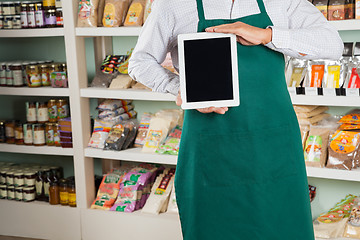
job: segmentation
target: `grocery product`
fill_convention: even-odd
[[[95,119],[94,128],[91,138],[89,142],[88,147],[104,149],[104,143],[108,136],[112,126],[115,125],[111,122],[107,122],[99,119]]]
[[[355,239],[359,239],[360,237],[360,211],[359,198],[356,198],[354,202],[354,205],[351,211],[350,216],[345,226],[345,230],[343,236],[349,238]]]
[[[325,87],[328,88],[338,88],[342,86],[343,84],[343,80],[342,75],[343,69],[340,62],[335,62],[333,63],[329,63],[329,66],[328,64],[326,73],[325,82]]]
[[[153,115],[150,113],[143,113],[137,135],[135,141],[134,146],[137,147],[141,147],[145,144],[148,131],[150,123],[150,121]]]
[[[98,7],[98,16],[97,25],[98,27],[102,27],[103,26],[102,23],[104,11],[105,4],[105,0],[99,0]]]
[[[328,18],[328,4],[329,0],[314,0],[313,2],[314,6],[320,10],[323,14],[325,18]]]
[[[358,124],[345,123],[343,124],[337,129],[342,130],[358,130],[360,129],[360,125]]]
[[[311,63],[311,78],[310,85],[307,87],[314,87],[321,88],[322,86],[323,79],[325,70],[325,66],[323,62],[315,62]]]
[[[324,167],[326,163],[327,155],[327,148],[329,136],[331,129],[331,128],[324,126],[310,126],[309,136],[308,137],[305,144],[304,154],[305,158],[305,162],[307,166],[316,167]]]
[[[142,26],[143,22],[144,13],[145,9],[145,0],[133,0],[131,4],[128,11],[124,24],[124,26]]]
[[[96,198],[91,206],[92,209],[98,209],[109,210],[113,205],[117,197],[120,188],[120,184],[122,180],[123,176],[118,175],[118,174],[111,173],[104,176],[99,188]]]
[[[348,67],[348,71],[347,76],[348,76],[346,80],[345,87],[348,88],[360,88],[360,78],[359,74],[360,68],[359,64],[351,63],[349,63]]]
[[[108,117],[114,117],[123,114],[123,113],[128,112],[134,108],[134,106],[132,105],[126,105],[112,111],[108,110],[102,111],[100,111],[98,116],[100,119]]]
[[[133,118],[135,118],[137,114],[137,112],[132,110],[131,111],[123,113],[123,114],[115,116],[116,117],[107,117],[103,118],[104,121],[113,122],[111,123],[115,124],[119,122],[123,121]]]
[[[133,49],[131,49],[129,53],[128,51],[126,58],[124,62],[120,63],[118,69],[117,68],[118,72],[119,72],[123,74],[128,74],[128,68],[129,60],[131,57]]]
[[[355,17],[356,19],[360,19],[360,0],[355,0]]]
[[[345,11],[345,19],[354,19],[355,17],[355,0],[346,0]]]
[[[330,140],[329,149],[328,147],[329,154],[328,161],[326,165],[327,168],[332,168],[350,170],[357,167],[359,164],[359,154],[357,153],[359,149],[360,139],[360,133],[352,131],[346,131],[338,130],[332,134]]]
[[[314,110],[320,106],[310,105],[293,105],[294,109],[296,112],[297,113],[308,113]]]
[[[302,111],[298,112],[296,109],[296,106],[295,108],[294,106],[295,110],[297,117],[302,118],[310,118],[323,113],[328,110],[329,110],[329,108],[325,106],[319,106],[314,109],[308,112],[300,112]]]
[[[124,122],[124,125],[125,131],[128,131],[128,133],[122,148],[122,150],[126,149],[130,147],[132,147],[133,144],[137,133],[137,128],[138,130],[139,125],[138,121],[135,119],[131,119],[129,120]]]
[[[304,125],[313,125],[331,116],[329,115],[331,114],[323,113],[318,115],[317,115],[310,118],[298,118],[299,124]]]
[[[128,131],[130,130],[124,128],[124,124],[117,124],[113,126],[112,127],[104,144],[104,149],[107,150],[114,150],[119,151],[121,150],[127,136],[129,132]]]
[[[176,200],[175,185],[174,183],[172,189],[170,196],[169,202],[167,210],[168,213],[174,213],[178,214],[179,212]]]
[[[300,87],[301,83],[303,80],[306,74],[307,70],[306,65],[307,67],[307,61],[294,58],[291,58],[289,62],[287,73],[286,73],[288,81],[288,87]]]
[[[154,153],[159,146],[161,142],[165,139],[171,126],[171,119],[167,119],[159,117],[155,117],[151,118],[149,127],[148,131],[144,145],[141,152],[145,152]]]
[[[329,0],[328,11],[328,19],[329,21],[338,20],[342,20],[346,19],[345,15],[346,9],[346,1],[344,0]]]
[[[143,22],[145,23],[146,20],[151,12],[151,8],[154,1],[155,0],[146,0],[145,10],[144,14],[144,18]]]
[[[99,0],[79,0],[79,6],[78,17],[77,26],[80,27],[97,27],[98,17],[98,12]]]
[[[102,22],[104,27],[118,27],[123,23],[126,16],[126,13],[128,9],[129,5],[129,0],[105,0],[105,6],[103,14],[103,18]]]
[[[113,78],[109,87],[111,89],[126,89],[130,88],[131,84],[133,81],[129,75],[126,75],[121,74],[117,75],[114,79]]]
[[[130,100],[114,100],[108,99],[101,103],[97,108],[99,110],[103,111],[107,110],[112,111],[121,107],[124,106],[131,104],[132,101]]]
[[[158,153],[163,154],[178,155],[180,142],[182,129],[180,126],[176,126],[171,130],[166,138],[163,143],[161,143],[159,147],[156,151]]]
[[[345,123],[356,124],[360,124],[360,110],[354,110],[352,111],[346,115],[342,117],[339,121],[339,123]]]
[[[68,87],[68,83],[67,74],[66,72],[52,72],[50,75],[51,86],[54,88],[66,88]]]

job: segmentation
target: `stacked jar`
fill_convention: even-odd
[[[8,2],[1,2],[0,5],[0,29],[20,29],[21,27],[20,6],[20,2],[18,1],[10,1]]]

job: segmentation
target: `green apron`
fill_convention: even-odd
[[[314,240],[307,179],[299,128],[298,124],[287,89],[284,74],[284,56],[264,46],[244,46],[238,43],[238,66],[239,74],[240,106],[229,108],[225,115],[213,113],[204,114],[194,110],[186,110],[176,173],[175,185],[184,240]],[[198,32],[203,32],[207,27],[240,21],[256,27],[263,28],[273,25],[266,11],[262,0],[257,0],[261,13],[237,19],[225,20],[205,20],[202,0],[196,0],[199,18]]]

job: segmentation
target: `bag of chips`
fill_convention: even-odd
[[[349,113],[340,119],[339,123],[357,124],[360,124],[360,111],[359,109],[355,109],[357,110],[354,110]]]
[[[150,113],[144,113],[142,116],[140,123],[140,124],[137,135],[135,140],[134,147],[143,147],[146,141],[146,138],[148,131],[150,123],[150,121],[153,115]]]
[[[174,155],[178,155],[180,142],[182,129],[180,126],[176,126],[171,130],[169,134],[165,140],[159,147],[156,151],[156,153]]]
[[[78,16],[77,27],[97,27],[98,16],[98,12],[99,0],[79,0]]]
[[[106,27],[119,27],[123,22],[125,18],[129,5],[129,0],[106,0],[105,5],[103,17],[103,26]]]

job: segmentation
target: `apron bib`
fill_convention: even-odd
[[[285,64],[283,55],[264,46],[244,46],[237,43],[240,99],[240,106],[231,108],[223,115],[214,113],[203,114],[195,110],[186,110],[176,173],[175,186],[184,240],[221,240],[314,240],[307,178],[298,122],[287,89],[284,73]],[[273,25],[266,11],[262,0],[257,0],[261,13],[237,19],[205,20],[202,0],[196,0],[199,18],[198,32],[203,32],[208,27],[240,21],[262,29]]]

